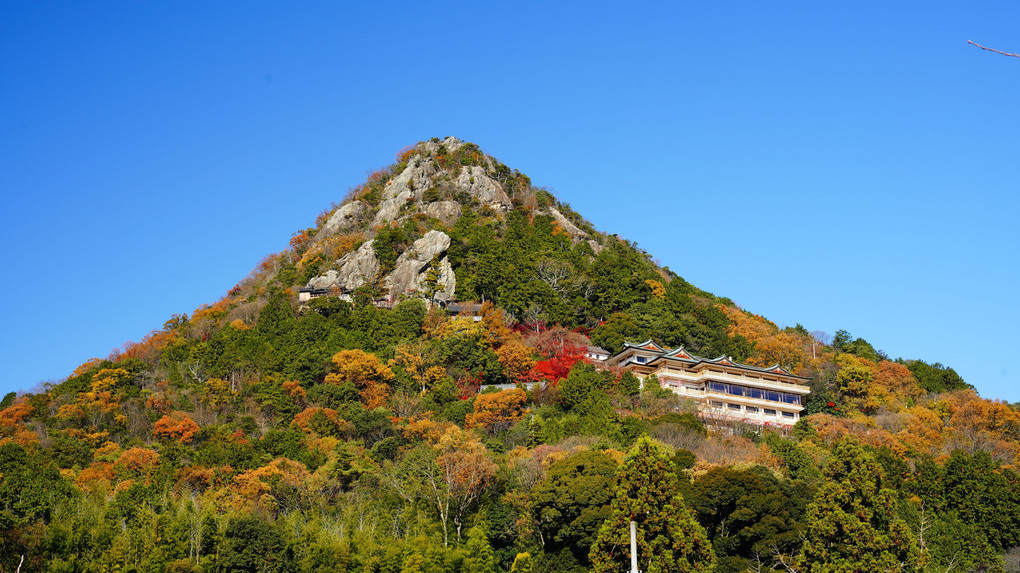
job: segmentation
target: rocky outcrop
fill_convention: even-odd
[[[506,194],[499,183],[490,177],[484,168],[477,166],[463,167],[455,180],[455,184],[483,204],[500,211],[507,211],[512,208],[511,200]]]
[[[427,295],[434,288],[437,295],[443,298],[453,298],[456,286],[456,279],[446,253],[450,245],[450,237],[441,231],[431,230],[398,257],[394,271],[387,277],[387,286],[391,296],[414,291]],[[432,279],[436,280],[434,285],[429,284]]]
[[[325,275],[311,279],[307,285],[313,288],[331,288],[336,287],[348,292],[364,285],[373,283],[380,270],[380,266],[373,249],[373,241],[367,241],[357,250],[346,255],[337,262],[338,270],[328,270]]]
[[[461,193],[465,193],[481,204],[502,212],[512,209],[511,200],[504,191],[502,185],[490,176],[484,165],[441,167],[433,154],[440,152],[441,145],[451,152],[464,144],[455,138],[448,138],[440,142],[426,142],[410,160],[405,168],[389,180],[382,192],[382,197],[371,224],[377,227],[388,222],[398,220],[407,213],[408,208],[425,212],[428,216],[438,218],[448,225],[456,221],[460,213],[460,205],[452,201],[431,201],[426,197],[428,189],[438,189],[447,197]],[[492,163],[486,158],[486,166]]]
[[[387,192],[395,196],[407,191],[411,192],[416,201],[422,202],[424,191],[431,186],[439,171],[438,165],[431,159],[417,154],[402,172],[394,176],[387,185]]]
[[[389,197],[381,202],[373,222],[373,226],[377,226],[393,220],[397,219],[404,205],[413,198],[413,194],[405,188],[401,190],[397,189],[395,194]],[[391,187],[387,187],[385,193],[389,194]]]
[[[589,236],[570,221],[560,212],[555,208],[549,207],[548,212],[556,222],[571,238],[573,243],[576,243],[587,238]]]
[[[338,232],[345,233],[361,227],[371,209],[369,205],[361,201],[354,200],[337,209],[330,217],[324,225],[320,236],[327,236]]]
[[[442,223],[448,227],[452,226],[460,216],[462,212],[461,205],[454,201],[436,201],[425,205],[423,209],[424,213],[429,217],[439,219]]]
[[[514,206],[502,183],[495,178],[496,173],[506,174],[507,168],[473,146],[466,148],[464,142],[452,137],[419,143],[410,153],[401,155],[406,161],[400,171],[393,174],[381,188],[376,184],[370,188],[372,194],[378,193],[379,203],[353,200],[336,210],[325,223],[316,240],[338,233],[358,232],[370,238],[384,225],[407,225],[407,229],[452,228],[467,208],[486,217],[500,218]],[[397,257],[394,269],[385,279],[385,286],[391,296],[404,294],[435,295],[439,298],[451,298],[455,295],[456,279],[447,255],[451,239],[440,230],[432,230]],[[348,291],[367,284],[379,285],[380,266],[370,240],[335,263],[333,269],[309,282],[311,288],[338,288]],[[549,215],[574,244],[587,243],[596,254],[603,250],[600,233],[584,230],[555,207],[535,208],[534,196],[529,203],[527,194],[535,191],[522,189],[522,205],[531,205],[531,213]]]

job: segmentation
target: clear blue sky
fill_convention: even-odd
[[[408,144],[451,134],[471,141],[556,193],[602,230],[629,238],[691,282],[785,326],[799,322],[811,330],[848,330],[890,354],[952,365],[986,397],[1019,401],[1018,312],[1020,61],[967,46],[967,39],[1010,52],[1020,51],[1020,2],[620,2],[406,3],[68,3],[0,3],[0,176],[5,218],[0,226],[5,253],[0,284],[0,391],[31,388],[42,381],[62,379],[80,362],[143,336],[171,316],[218,299],[266,254],[284,249],[291,235]]]

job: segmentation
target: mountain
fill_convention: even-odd
[[[640,552],[665,560],[688,550],[692,567],[722,571],[841,568],[845,570],[997,567],[1008,549],[1020,544],[1020,498],[1010,485],[1020,480],[1020,412],[1009,404],[981,399],[950,367],[886,356],[861,337],[784,328],[695,286],[623,238],[598,231],[565,203],[470,143],[448,138],[416,143],[293,236],[288,250],[270,255],[221,299],[170,319],[140,342],[102,359],[88,359],[65,380],[36,394],[8,395],[0,402],[0,571],[150,570],[155,571],[580,571],[613,566],[621,533],[612,527],[640,507],[642,526],[666,532],[641,541]],[[591,344],[613,351],[638,341],[760,368],[779,366],[810,381],[802,419],[785,434],[750,425],[707,422],[679,395],[620,370],[597,367],[587,356]]]

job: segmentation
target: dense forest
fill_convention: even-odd
[[[949,367],[890,356],[844,330],[831,335],[778,325],[692,285],[625,239],[599,232],[563,202],[471,144],[448,138],[415,144],[292,237],[288,249],[269,256],[219,301],[176,315],[140,341],[84,362],[62,382],[4,397],[0,403],[0,571],[202,571],[499,572],[628,571],[630,520],[638,521],[638,555],[642,571],[1016,571],[1020,542],[1020,412],[1014,405],[983,399]],[[663,389],[585,358],[589,344],[617,351],[625,341],[649,340],[712,357],[723,355],[757,366],[780,365],[812,380],[802,419],[788,432],[702,419],[694,405]],[[436,230],[450,240],[406,280],[396,278]],[[445,310],[442,289],[455,299],[483,303],[477,313],[458,315]],[[312,281],[327,285],[322,296],[299,302],[299,291]],[[372,270],[342,284],[353,261]],[[443,285],[449,270],[457,277],[455,294]]]

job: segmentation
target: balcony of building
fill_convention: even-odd
[[[810,391],[809,386],[778,381],[755,376],[742,375],[706,370],[695,372],[674,369],[666,367],[661,367],[652,372],[661,380],[667,378],[700,384],[713,380],[725,382],[731,382],[739,385],[758,388],[789,392],[800,395],[807,395]]]

